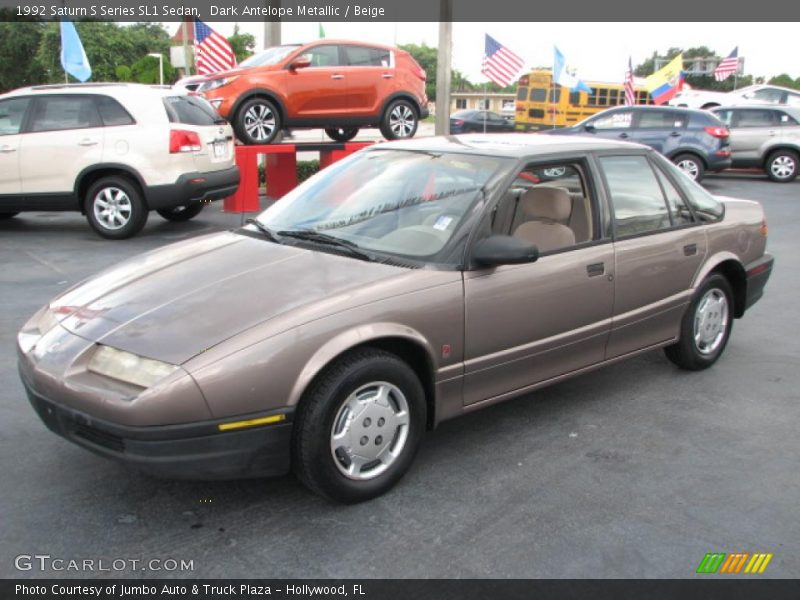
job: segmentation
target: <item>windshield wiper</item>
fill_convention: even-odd
[[[357,244],[351,241],[343,239],[311,229],[300,229],[298,230],[283,230],[276,233],[280,236],[293,238],[337,247],[346,251],[349,255],[363,260],[372,262],[375,261],[375,257],[361,250]]]
[[[281,243],[276,234],[272,230],[256,219],[252,218],[246,219],[246,224],[250,224],[255,226],[259,231],[263,233],[265,237],[271,241],[277,243]]]

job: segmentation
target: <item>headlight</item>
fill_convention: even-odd
[[[223,78],[207,81],[201,84],[198,90],[200,92],[204,92],[213,90],[222,87],[231,83],[236,80],[239,76],[235,76],[231,77]]]
[[[148,388],[171,374],[179,368],[175,365],[138,356],[132,353],[101,345],[97,349],[93,355],[87,367],[89,371],[138,386]]]
[[[27,353],[32,349],[42,336],[50,331],[59,323],[59,319],[55,315],[48,306],[43,309],[28,322],[18,334],[18,341],[23,352]]]

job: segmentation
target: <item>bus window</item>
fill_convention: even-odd
[[[608,96],[609,90],[606,88],[602,88],[598,90],[598,105],[603,106],[608,106]]]
[[[519,100],[523,101],[527,100],[528,90],[528,89],[529,88],[520,86],[517,93],[517,100]]]
[[[572,106],[579,106],[580,104],[580,92],[578,91],[572,91],[569,97],[569,101]]]
[[[542,88],[531,88],[530,93],[530,102],[546,102],[547,98],[547,90]]]
[[[551,89],[550,91],[550,95],[549,102],[552,103],[556,103],[560,102],[561,90],[560,86],[559,88]]]
[[[609,105],[615,106],[621,104],[620,99],[620,90],[612,89],[609,92]],[[623,97],[624,99],[624,94]]]

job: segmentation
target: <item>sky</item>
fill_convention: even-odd
[[[654,51],[664,52],[671,47],[687,48],[705,45],[721,56],[727,56],[735,46],[739,45],[739,56],[744,58],[745,74],[769,77],[785,72],[796,78],[800,76],[800,37],[797,23],[453,23],[453,68],[459,70],[476,84],[487,80],[479,74],[486,32],[526,61],[526,68],[551,65],[554,43],[566,57],[568,65],[575,68],[582,79],[598,81],[622,81],[629,55],[635,66],[651,56]],[[327,37],[349,39],[388,44],[424,43],[430,46],[438,46],[438,23],[372,23],[322,22]],[[319,23],[286,23],[281,26],[283,43],[305,42],[317,39]],[[257,48],[263,47],[263,23],[241,22],[239,28],[256,36]],[[227,37],[233,32],[234,23],[209,22],[212,27]],[[180,24],[170,22],[167,26],[172,33]]]

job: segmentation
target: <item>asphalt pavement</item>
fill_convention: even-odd
[[[337,506],[308,493],[294,478],[208,483],[154,480],[94,455],[48,432],[28,404],[16,371],[15,334],[28,317],[54,295],[104,267],[163,244],[238,225],[243,217],[224,213],[214,203],[190,223],[169,223],[154,214],[140,236],[120,243],[100,240],[78,214],[30,213],[0,223],[0,565],[0,577],[330,577],[497,578],[558,577],[691,577],[707,552],[770,552],[775,555],[763,577],[800,577],[800,342],[797,337],[800,288],[800,182],[774,185],[761,175],[709,176],[706,185],[714,193],[760,200],[769,215],[769,249],[776,257],[776,267],[763,299],[736,324],[725,354],[712,369],[697,373],[680,372],[657,351],[446,423],[427,435],[412,470],[393,491],[374,501],[355,506]],[[55,570],[52,559],[95,561],[90,571]],[[192,570],[172,571],[170,559],[192,563]],[[28,561],[26,555],[48,555],[52,558]]]

